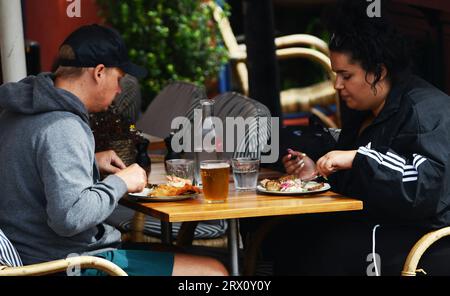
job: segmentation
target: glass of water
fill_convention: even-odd
[[[166,168],[166,172],[168,176],[173,176],[187,180],[192,184],[192,183],[194,179],[194,162],[193,160],[185,159],[173,159],[169,160],[165,161]]]
[[[236,190],[255,190],[257,185],[259,166],[260,162],[259,159],[245,158],[233,158],[232,161],[233,176]]]

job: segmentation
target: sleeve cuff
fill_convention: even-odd
[[[364,160],[366,156],[362,153],[362,150],[360,146],[355,155],[354,160],[353,158],[352,168],[359,168],[357,167],[361,166],[362,161]]]
[[[105,178],[102,182],[108,185],[114,189],[119,197],[120,198],[128,192],[128,189],[126,183],[119,177],[115,175],[109,175],[109,176]]]

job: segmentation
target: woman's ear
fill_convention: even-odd
[[[381,64],[381,72],[380,81],[386,79],[388,72],[386,66],[383,64]]]

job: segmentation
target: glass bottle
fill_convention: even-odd
[[[200,166],[200,162],[204,160],[216,160],[221,159],[221,155],[217,148],[220,144],[220,139],[216,133],[213,122],[214,110],[214,99],[204,99],[200,101],[201,107],[201,119],[194,120],[194,143],[194,151],[195,173],[195,181],[197,186],[201,186]],[[201,130],[200,134],[196,136],[199,130]],[[202,126],[195,126],[199,124]]]

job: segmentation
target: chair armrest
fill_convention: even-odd
[[[281,48],[276,50],[277,59],[282,60],[294,58],[306,58],[318,63],[326,70],[329,77],[333,79],[336,75],[331,69],[331,63],[329,58],[323,53],[317,50],[309,48],[297,47],[291,47],[289,48]],[[247,58],[246,52],[242,51],[236,51],[230,54],[230,60],[237,62],[245,62]]]
[[[450,236],[450,227],[445,227],[438,230],[430,232],[424,235],[413,247],[409,253],[405,262],[402,273],[403,276],[415,276],[416,274],[418,262],[426,250],[434,243],[440,239],[446,236]]]
[[[276,54],[277,58],[281,60],[285,59],[296,58],[306,58],[318,63],[327,71],[328,76],[333,80],[336,74],[332,71],[330,59],[324,54],[314,49],[297,47],[293,47],[291,48],[284,48],[276,50]]]
[[[229,52],[229,59],[234,62],[246,62],[247,56],[246,52],[244,51],[235,51],[233,52]]]
[[[334,122],[329,118],[322,112],[316,108],[312,107],[310,111],[311,113],[315,115],[324,123],[327,128],[337,128],[337,124]]]
[[[306,58],[315,62],[321,65],[326,71],[331,80],[335,80],[335,73],[332,71],[330,59],[324,54],[318,50],[307,48],[294,47],[292,48],[284,48],[276,50],[276,55],[279,60],[294,58]],[[241,87],[245,95],[248,95],[248,74],[247,69],[245,64],[247,56],[245,52],[236,51],[232,53],[230,51],[230,60],[236,63],[237,70],[239,74],[239,78],[243,81],[240,81]]]
[[[293,35],[288,35],[275,38],[275,42],[276,48],[295,47],[301,45],[305,45],[310,46],[324,54],[329,56],[329,49],[327,43],[319,38],[315,36],[306,34],[291,34]]]
[[[310,58],[316,60],[325,65],[325,67],[331,69],[331,65],[328,57],[324,54],[314,49],[298,47],[293,47],[289,48],[282,48],[276,50],[277,58],[281,59],[285,59],[297,57],[303,57]],[[230,60],[237,62],[246,62],[247,57],[247,53],[244,51],[239,50],[239,51],[230,52],[229,55]]]
[[[329,56],[329,49],[327,43],[319,38],[312,35],[304,34],[291,34],[293,35],[288,35],[275,38],[274,42],[277,49],[289,47],[296,47],[304,45],[312,47],[312,49],[315,49],[328,56]],[[246,44],[238,44],[239,51],[246,52]]]
[[[80,268],[92,268],[101,270],[112,276],[127,276],[127,274],[119,267],[113,263],[102,258],[91,256],[79,256],[75,257],[69,257],[69,258],[42,263],[29,265],[21,267],[12,267],[0,268],[0,276],[32,276],[52,274],[65,271],[71,266],[80,266]]]

